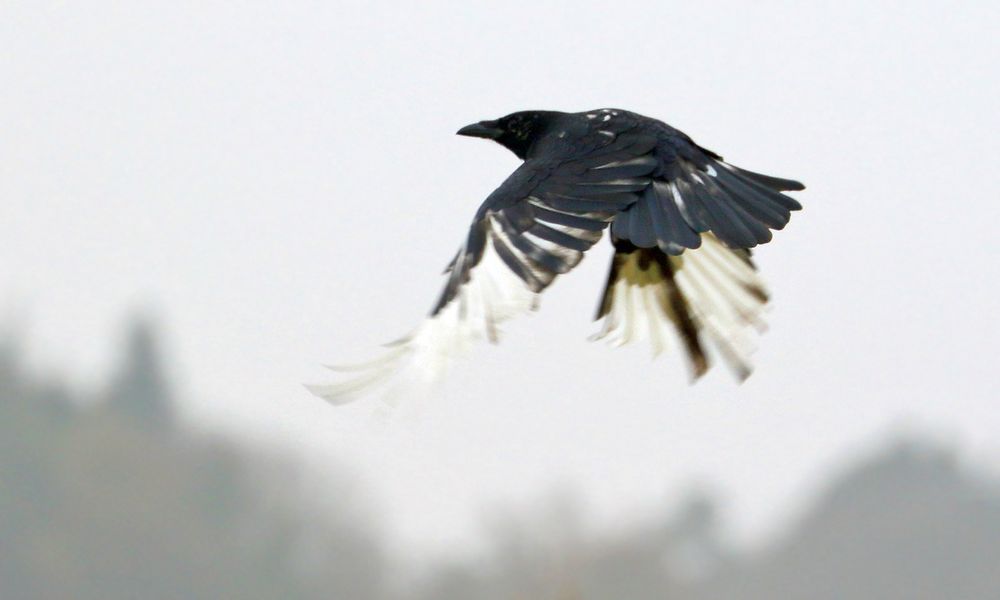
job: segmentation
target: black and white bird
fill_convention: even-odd
[[[537,308],[539,295],[560,275],[571,271],[608,228],[615,251],[595,318],[603,322],[595,338],[622,344],[647,336],[657,354],[672,340],[678,340],[696,380],[710,368],[709,344],[742,380],[752,372],[749,360],[754,330],[763,327],[762,312],[769,296],[751,258],[751,248],[772,240],[772,230],[782,229],[801,204],[782,192],[805,189],[800,182],[760,174],[733,166],[680,131],[660,121],[620,109],[602,109],[583,112],[525,111],[463,127],[457,134],[492,139],[512,151],[524,162],[482,203],[459,250],[447,268],[445,286],[429,317],[406,337],[387,345],[388,353],[375,360],[357,365],[329,367],[346,375],[342,382],[307,387],[314,393],[338,405],[407,368],[425,378],[435,378],[468,343],[483,338],[496,342],[500,322]]]

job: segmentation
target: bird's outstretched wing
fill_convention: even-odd
[[[597,242],[613,217],[637,201],[640,193],[650,185],[651,174],[658,164],[651,153],[657,143],[654,136],[622,130],[605,136],[595,129],[591,134],[563,142],[557,137],[544,155],[529,157],[503,184],[488,197],[477,212],[464,243],[446,271],[447,282],[429,317],[409,335],[389,345],[386,355],[364,364],[330,367],[350,376],[337,384],[307,386],[315,394],[335,404],[347,402],[374,385],[384,382],[403,369],[414,368],[416,376],[432,379],[442,372],[452,358],[472,341],[485,337],[496,341],[498,323],[536,308],[538,295],[560,274],[568,272],[580,262],[584,253]]]
[[[710,232],[729,248],[751,248],[771,240],[771,229],[780,230],[789,222],[791,212],[802,208],[798,201],[780,192],[801,190],[805,187],[799,182],[756,173],[733,166],[711,151],[696,145],[687,135],[657,121],[654,126],[658,139],[654,154],[658,165],[652,175],[652,184],[644,190],[641,199],[613,222],[612,233],[615,239],[628,240],[639,248],[658,247],[668,254],[679,255],[686,250],[701,247],[702,233]]]
[[[708,340],[741,380],[750,375],[755,332],[764,329],[763,311],[768,300],[767,291],[750,258],[748,249],[771,240],[771,229],[782,229],[789,221],[791,211],[802,208],[796,200],[780,192],[805,189],[801,183],[744,170],[724,162],[720,156],[695,144],[684,134],[659,122],[652,122],[658,138],[654,154],[658,164],[639,200],[615,217],[610,230],[616,251],[597,317],[604,322],[597,336],[619,345],[648,335],[657,353],[667,333],[674,331],[683,344],[695,379],[706,372],[710,363],[702,344]]]

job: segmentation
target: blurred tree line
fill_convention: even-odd
[[[16,339],[0,339],[0,600],[231,598],[385,600],[654,600],[807,600],[1000,599],[1000,492],[993,481],[962,466],[950,450],[921,441],[900,441],[835,477],[815,504],[778,539],[751,554],[736,552],[726,545],[712,497],[694,492],[677,512],[657,514],[631,527],[600,533],[587,531],[575,513],[573,498],[563,495],[537,514],[496,516],[486,529],[492,551],[474,559],[431,566],[408,587],[390,586],[400,566],[386,555],[374,530],[348,506],[335,516],[308,509],[305,501],[274,502],[272,491],[281,485],[266,457],[225,439],[194,432],[180,419],[151,326],[137,321],[127,341],[126,358],[105,390],[90,395],[32,376],[22,367]]]
[[[384,562],[377,544],[349,513],[340,521],[325,516],[318,524],[313,512],[270,500],[261,482],[272,468],[260,454],[246,451],[236,444],[190,432],[177,417],[173,395],[161,365],[151,327],[142,321],[134,325],[127,343],[126,360],[106,390],[92,398],[28,376],[20,366],[15,341],[0,344],[0,599],[9,600],[212,598],[351,598],[359,600],[383,597]],[[310,556],[302,556],[306,540]]]

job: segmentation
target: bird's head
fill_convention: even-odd
[[[522,111],[513,113],[495,120],[486,120],[463,127],[456,133],[459,135],[491,139],[504,146],[513,152],[520,158],[524,159],[531,145],[540,137],[546,133],[551,123],[562,113],[551,111]]]

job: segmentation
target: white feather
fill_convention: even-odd
[[[696,322],[726,361],[743,377],[750,372],[750,357],[755,349],[753,332],[765,329],[763,317],[766,302],[759,296],[767,290],[757,272],[733,251],[724,246],[713,234],[703,234],[701,247],[669,258],[675,273],[675,281],[686,299]],[[615,346],[649,337],[655,355],[677,337],[673,311],[666,299],[662,273],[657,265],[651,263],[644,272],[638,267],[638,253],[628,256],[612,289],[612,305],[602,324],[602,329],[591,339],[606,339]]]
[[[653,347],[654,355],[658,355],[670,344],[673,328],[670,316],[663,308],[666,303],[663,274],[657,265],[651,263],[646,270],[639,269],[637,253],[628,256],[620,268],[617,281],[613,284],[611,309],[604,318],[601,330],[590,338],[594,340],[607,339],[613,346],[621,346],[636,340],[650,339]]]
[[[310,392],[336,405],[350,402],[372,389],[397,381],[432,383],[440,379],[456,358],[467,352],[473,343],[484,338],[496,341],[498,324],[511,318],[534,310],[537,306],[537,294],[532,291],[503,263],[490,241],[486,246],[482,260],[470,272],[470,281],[460,287],[459,296],[435,315],[426,319],[409,335],[389,345],[386,354],[367,362],[351,365],[328,367],[337,372],[350,373],[355,376],[339,383],[306,386]]]

